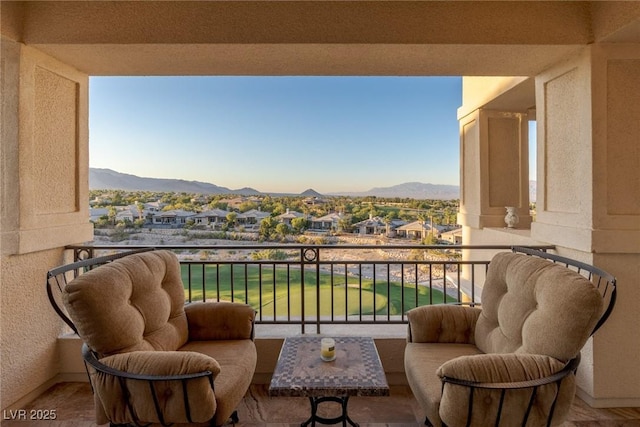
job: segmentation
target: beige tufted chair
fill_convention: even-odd
[[[184,303],[185,297],[179,261],[170,251],[149,251],[112,259],[108,257],[80,262],[96,268],[79,275],[60,288],[68,322],[85,343],[83,354],[88,366],[95,399],[97,423],[145,425],[149,423],[171,424],[204,422],[214,425],[222,425],[230,418],[237,420],[235,409],[250,385],[256,366],[256,349],[253,340],[254,311],[249,305],[218,302]],[[54,271],[49,280],[61,276],[60,271]]]
[[[600,270],[572,260],[536,251],[527,251],[531,256],[520,253],[498,253],[490,263],[482,293],[482,308],[456,305],[442,305],[418,307],[408,312],[409,327],[405,358],[405,370],[410,387],[425,413],[427,425],[470,426],[532,426],[561,425],[568,414],[575,392],[575,372],[579,362],[580,351],[592,333],[605,321],[615,303],[615,278]],[[587,272],[586,276],[566,267],[573,266]],[[598,272],[595,287],[592,272]],[[550,261],[562,261],[562,265]]]

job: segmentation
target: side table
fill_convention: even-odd
[[[311,417],[300,425],[304,427],[311,423],[334,424],[342,421],[343,427],[348,423],[354,427],[358,425],[348,415],[348,401],[350,396],[389,396],[389,388],[381,362],[373,339],[369,337],[335,337],[336,359],[327,363],[321,359],[321,336],[299,336],[285,338],[269,388],[269,396],[308,397],[311,405]],[[343,408],[341,416],[334,418],[324,418],[317,414],[318,405],[324,402],[339,402]]]

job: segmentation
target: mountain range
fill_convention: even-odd
[[[164,178],[150,178],[117,172],[110,169],[96,168],[89,168],[89,189],[94,190],[114,190],[168,192],[180,192],[206,194],[260,195],[265,194],[282,196],[324,197],[313,189],[308,189],[298,194],[261,192],[252,188],[231,189],[204,182]],[[440,185],[415,182],[410,182],[387,187],[378,187],[362,192],[337,192],[326,195],[333,195],[363,197],[371,196],[389,198],[438,199],[457,199],[461,196],[459,186],[451,185]]]

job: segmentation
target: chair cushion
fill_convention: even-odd
[[[525,353],[547,355],[565,362],[575,357],[588,339],[602,312],[602,297],[590,281],[575,271],[539,258],[507,252],[497,254],[491,261],[482,293],[482,311],[475,328],[475,342],[479,349],[486,353]]]
[[[96,268],[77,277],[66,286],[63,296],[63,301],[83,340],[95,351],[103,355],[108,355],[137,350],[176,350],[185,344],[188,338],[187,320],[184,308],[184,292],[179,261],[175,255],[168,251],[152,251],[127,256]]]
[[[420,343],[408,342],[405,349],[404,360],[405,372],[409,386],[431,422],[437,427],[440,425],[439,409],[441,397],[442,383],[436,372],[443,363],[460,356],[480,354],[480,352],[473,344],[434,343]]]
[[[226,302],[196,302],[185,305],[185,312],[187,316],[189,335],[189,340],[194,341],[248,339],[252,339],[255,310],[250,306],[245,304]]]
[[[110,367],[129,373],[152,375],[177,375],[210,371],[216,376],[220,371],[220,366],[217,361],[206,355],[194,352],[136,351],[102,358],[100,362]],[[122,424],[134,422],[126,405],[123,390],[118,378],[100,373],[94,373],[94,380],[95,391],[107,416],[111,423]],[[161,381],[154,384],[158,405],[162,410],[164,423],[188,423],[185,409],[183,383],[179,381]],[[216,411],[216,401],[209,377],[190,379],[186,384],[191,418],[193,422],[208,422]],[[161,422],[157,415],[155,404],[147,381],[128,379],[126,382],[130,403],[139,421],[146,423],[156,423]]]
[[[217,407],[214,420],[215,425],[223,425],[237,408],[252,381],[257,361],[257,354],[255,344],[252,340],[247,339],[243,340],[191,341],[179,350],[203,353],[213,358],[221,365],[221,370],[215,380],[215,396]]]
[[[539,379],[561,371],[564,367],[564,363],[548,356],[517,353],[519,354],[486,354],[458,357],[443,364],[437,371],[438,376],[481,383],[509,383]],[[552,425],[561,424],[568,414],[575,391],[575,375],[569,374],[562,382],[559,389],[556,382],[540,386],[536,391],[527,420],[527,425],[546,425],[550,407],[559,394],[554,410],[554,421]],[[450,383],[446,383],[443,389],[439,411],[440,419],[448,425],[467,425],[467,411],[470,388]],[[473,415],[469,425],[477,426],[494,425],[502,396],[502,389],[475,389],[473,393]],[[522,425],[533,390],[528,388],[508,390],[505,395],[500,420],[500,426],[509,426]]]

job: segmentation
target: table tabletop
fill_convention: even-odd
[[[369,337],[334,337],[335,343],[336,359],[327,363],[321,359],[321,336],[298,336],[285,338],[269,388],[269,395],[276,396],[316,397],[321,396],[389,396],[389,388],[384,371],[373,339]]]

